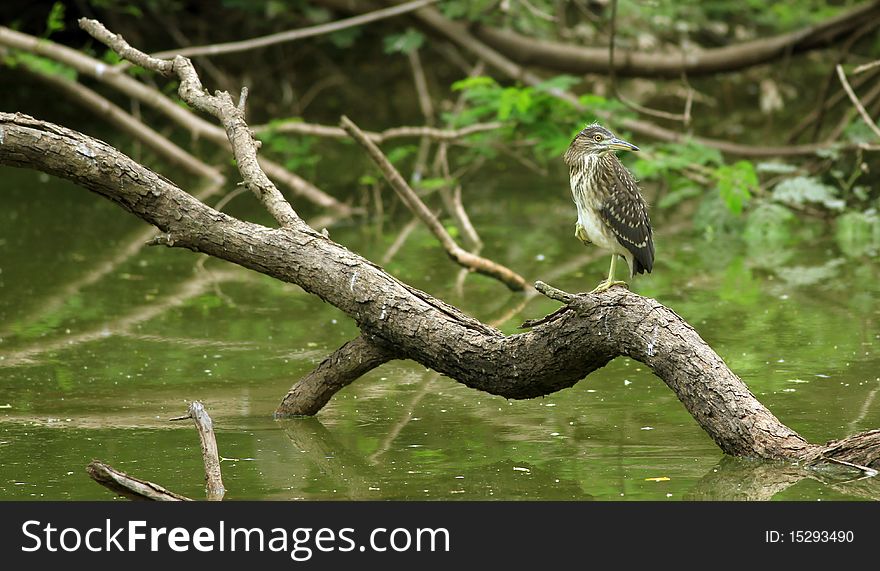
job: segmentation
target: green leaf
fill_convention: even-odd
[[[840,249],[849,257],[861,257],[867,255],[875,256],[880,248],[880,218],[874,210],[865,212],[851,211],[841,215],[836,220],[835,238]]]
[[[822,206],[830,210],[843,211],[845,207],[845,201],[839,198],[837,189],[823,183],[816,178],[800,176],[784,180],[775,186],[771,195],[775,201],[792,206],[803,206],[809,203]]]
[[[408,54],[420,48],[424,42],[425,38],[423,34],[412,28],[408,28],[404,33],[389,35],[384,38],[384,51],[386,54],[399,53]]]
[[[732,213],[739,215],[752,196],[752,190],[757,189],[758,179],[753,164],[748,161],[743,160],[730,165],[723,165],[716,170],[716,176],[720,195],[722,199]]]
[[[676,205],[685,200],[698,196],[702,193],[702,190],[693,184],[684,186],[683,186],[663,196],[657,203],[657,207],[661,209],[669,208]]]
[[[65,30],[66,26],[64,22],[66,6],[61,2],[55,2],[52,7],[46,19],[46,30],[43,37],[47,38],[56,32]]]
[[[490,87],[499,85],[493,78],[485,76],[476,76],[474,77],[470,77],[457,81],[452,84],[452,91],[464,91],[480,87]]]
[[[359,26],[341,30],[332,33],[327,36],[331,43],[337,47],[343,49],[351,47],[360,36],[362,34],[362,30]]]

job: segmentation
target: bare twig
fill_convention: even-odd
[[[282,227],[290,226],[301,221],[290,205],[261,168],[258,163],[256,142],[244,118],[243,110],[236,106],[228,92],[219,91],[210,96],[205,90],[191,62],[180,55],[171,60],[165,60],[152,57],[132,47],[119,35],[112,33],[96,20],[81,18],[78,23],[82,29],[117,53],[120,57],[144,68],[152,70],[167,76],[176,75],[180,81],[179,92],[181,98],[196,109],[214,116],[223,124],[230,142],[237,167],[247,185]],[[241,101],[245,101],[247,92],[243,89]]]
[[[841,83],[851,101],[868,127],[880,138],[880,129],[872,119],[853,90],[848,81],[842,66],[838,63],[836,70]]]
[[[684,114],[676,114],[643,106],[625,97],[619,90],[616,74],[614,61],[616,34],[617,6],[617,0],[611,0],[610,33],[608,55],[609,64],[608,71],[612,92],[616,98],[628,107],[640,113],[660,118],[682,122],[686,127],[689,123],[691,118],[690,112],[693,98],[692,90],[690,90],[686,101]],[[686,68],[683,67],[683,73]]]
[[[435,113],[427,83],[427,79],[417,50],[411,50],[407,55],[412,73],[420,109],[427,125],[433,127],[436,122]],[[431,145],[431,139],[422,136],[415,161],[411,180],[420,181],[427,167],[427,161]]]
[[[182,48],[154,53],[153,58],[172,58],[177,55],[186,56],[210,56],[228,53],[248,51],[273,45],[331,33],[414,11],[434,3],[439,0],[417,0],[410,2],[337,21],[304,28],[296,29],[247,40],[211,45]]]
[[[349,118],[342,116],[341,126],[366,150],[373,161],[377,164],[392,187],[407,207],[422,220],[439,241],[450,257],[459,264],[472,270],[497,279],[513,290],[520,291],[527,288],[527,284],[523,278],[508,268],[490,260],[470,253],[459,246],[439,221],[409,186],[397,170],[388,160],[378,147],[368,139],[360,129]]]
[[[189,498],[170,491],[158,484],[132,477],[98,460],[91,460],[86,469],[90,477],[98,483],[119,495],[135,500],[168,501],[193,501]]]
[[[854,74],[859,74],[863,72],[874,68],[880,66],[880,59],[872,62],[858,66],[853,71]]]
[[[365,136],[374,143],[381,144],[389,140],[400,138],[421,137],[426,137],[436,141],[452,141],[463,138],[476,133],[494,130],[501,128],[503,123],[495,122],[479,123],[456,129],[442,129],[429,126],[405,126],[389,128],[379,132],[364,131]],[[294,121],[254,126],[252,130],[256,133],[271,131],[278,133],[290,133],[332,138],[347,138],[348,136],[344,129],[338,127]]]
[[[824,461],[828,461],[833,463],[842,465],[856,469],[860,471],[864,472],[867,477],[873,477],[877,476],[880,472],[872,468],[857,464],[846,461],[841,460],[834,458],[822,456],[818,460]]]
[[[225,493],[220,467],[220,460],[213,428],[213,421],[200,401],[193,401],[189,406],[187,415],[170,419],[172,421],[192,419],[199,433],[204,464],[207,499],[213,501],[223,500]]]

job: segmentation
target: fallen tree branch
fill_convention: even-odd
[[[224,148],[229,148],[230,143],[223,128],[214,125],[173,101],[158,90],[146,85],[99,60],[52,41],[27,35],[0,25],[0,45],[46,57],[70,67],[80,74],[98,80],[155,109],[188,131],[196,139],[204,139]],[[354,210],[348,205],[340,202],[279,164],[261,156],[258,163],[268,176],[289,188],[295,195],[300,196],[321,207],[329,209],[342,216],[350,216]]]
[[[687,323],[664,305],[617,287],[600,295],[559,293],[571,311],[526,333],[507,336],[425,293],[405,285],[371,263],[299,222],[286,229],[271,229],[218,213],[171,183],[102,142],[64,128],[21,115],[0,113],[0,164],[37,169],[74,182],[105,197],[174,238],[168,244],[203,252],[297,285],[321,297],[355,319],[362,332],[393,350],[393,357],[413,359],[472,388],[511,398],[532,398],[570,387],[615,357],[625,355],[649,366],[675,393],[684,406],[723,451],[731,455],[818,462],[825,456],[876,469],[880,464],[880,429],[859,434],[823,446],[809,443],[773,416]]]
[[[603,120],[622,129],[663,141],[677,143],[685,143],[690,141],[734,155],[757,157],[811,155],[819,151],[834,148],[834,142],[804,145],[776,146],[766,146],[750,145],[680,133],[643,120],[624,117],[615,117],[608,111],[592,109],[590,111]],[[512,79],[533,86],[542,83],[543,79],[534,73],[525,69],[484,43],[475,38],[465,26],[447,19],[436,9],[427,7],[412,14],[426,25],[449,38]],[[587,111],[584,106],[572,92],[561,90],[552,90],[548,92],[580,111]],[[846,145],[840,144],[840,148],[855,148],[859,145]]]
[[[445,129],[428,126],[405,126],[389,128],[379,132],[364,131],[365,136],[371,141],[377,144],[381,144],[392,139],[425,137],[437,141],[452,141],[464,138],[472,134],[500,129],[504,124],[497,122],[489,123],[479,123],[456,129]],[[289,121],[251,127],[256,134],[267,132],[287,133],[344,139],[349,137],[344,128],[296,121]]]
[[[143,143],[167,161],[191,173],[208,179],[219,185],[225,183],[225,176],[216,168],[205,163],[193,155],[96,92],[76,81],[57,74],[48,73],[37,70],[29,70],[37,78],[55,88],[90,112],[111,123]]]
[[[679,78],[683,72],[690,77],[736,71],[762,64],[787,56],[825,47],[845,36],[868,19],[880,13],[880,2],[868,2],[818,24],[775,36],[723,47],[674,53],[649,53],[623,50],[615,62],[615,71],[619,76]],[[531,65],[566,73],[582,74],[607,72],[607,50],[603,48],[583,47],[527,37],[510,30],[504,30],[477,25],[474,34],[489,46],[521,65]]]
[[[686,128],[692,119],[690,113],[693,100],[693,89],[689,89],[684,113],[678,114],[671,113],[661,110],[649,108],[630,100],[621,94],[617,80],[617,72],[615,64],[617,9],[618,5],[617,0],[611,0],[611,13],[609,25],[608,74],[612,92],[616,98],[626,106],[640,113],[669,120],[682,122]],[[686,72],[682,70],[682,75],[686,78]]]
[[[218,501],[223,499],[226,491],[222,481],[222,476],[220,468],[220,459],[213,427],[213,422],[201,402],[195,400],[189,404],[187,415],[170,419],[172,422],[187,419],[192,419],[195,425],[199,435],[205,471],[205,479],[207,499],[211,501]]]
[[[820,151],[836,148],[843,150],[860,148],[873,151],[874,148],[855,143],[838,143],[831,141],[815,144],[776,146],[751,145],[681,133],[638,119],[614,117],[611,113],[600,110],[590,110],[604,121],[619,128],[667,142],[684,143],[690,141],[734,155],[752,157],[766,157],[812,155]],[[448,38],[512,79],[533,86],[543,82],[543,78],[521,66],[477,38],[463,25],[445,18],[440,12],[430,6],[414,12],[413,16],[429,27]],[[550,90],[552,95],[570,104],[576,109],[582,111],[586,110],[574,94],[563,90]],[[323,4],[339,9],[358,11],[363,10],[363,4],[342,0],[321,0]],[[607,51],[600,49],[603,66],[598,72],[607,70]],[[837,24],[842,26],[852,24],[848,21]],[[682,69],[678,67],[675,75],[680,76]],[[870,5],[880,7],[880,2],[875,2]],[[837,27],[828,28],[828,34]],[[693,71],[686,71],[690,76]]]
[[[130,476],[98,460],[91,460],[86,469],[89,475],[93,480],[117,494],[133,500],[168,501],[192,501],[191,498],[170,491],[158,484]]]
[[[370,339],[361,335],[342,346],[322,361],[315,369],[292,386],[275,411],[276,418],[295,416],[309,416],[317,414],[337,392],[371,370],[394,358],[395,352],[389,348],[379,339]]]
[[[419,217],[441,244],[446,252],[456,263],[471,270],[499,280],[512,290],[519,291],[526,289],[527,285],[523,278],[508,268],[486,258],[470,253],[457,244],[439,221],[409,186],[400,174],[384,155],[351,120],[343,116],[340,124],[368,153],[406,206]]]

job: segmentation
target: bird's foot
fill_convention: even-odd
[[[622,286],[628,289],[628,284],[623,281],[603,280],[595,289],[590,292],[592,294],[596,294],[601,293],[615,286]]]
[[[582,225],[578,222],[575,226],[575,237],[582,241],[585,244],[590,244],[591,242],[585,230]]]

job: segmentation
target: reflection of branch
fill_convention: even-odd
[[[420,221],[418,216],[414,216],[401,230],[393,242],[386,251],[381,260],[380,264],[384,266],[388,264],[394,257],[403,245],[409,236],[419,225]]]
[[[865,418],[880,388],[880,381],[878,381],[878,386],[871,390],[865,399],[859,411],[859,414],[848,424],[849,430],[854,430],[859,423]]]
[[[361,454],[350,451],[315,417],[282,420],[285,433],[291,441],[296,451],[306,456],[325,477],[345,486],[348,491],[347,496],[354,499],[363,498],[371,488],[373,483],[379,480],[372,467],[364,462]]]
[[[68,349],[79,344],[105,339],[110,335],[128,332],[132,327],[152,319],[173,308],[181,306],[190,299],[202,294],[217,281],[229,281],[242,278],[243,273],[232,270],[224,270],[196,276],[184,282],[173,292],[149,305],[133,309],[129,313],[111,321],[101,323],[89,330],[50,341],[41,340],[31,345],[0,354],[5,366],[13,366],[32,362],[34,357],[49,352]]]
[[[388,431],[382,441],[377,448],[367,459],[373,464],[376,464],[381,456],[390,449],[391,445],[396,439],[405,426],[411,421],[413,412],[419,404],[428,393],[434,381],[441,376],[437,373],[432,373],[423,380],[422,386],[405,408],[401,417]]]
[[[146,228],[131,235],[129,239],[116,248],[114,253],[106,259],[78,278],[68,283],[61,289],[49,297],[41,300],[37,308],[30,314],[23,318],[18,319],[15,323],[22,324],[31,323],[55,311],[81,290],[101,280],[139,252],[146,244],[150,240],[156,237],[158,233],[155,228]],[[210,183],[193,195],[199,199],[204,200],[216,194],[221,188],[220,183]],[[9,336],[21,325],[12,324],[0,330],[0,338]]]
[[[880,479],[873,478],[841,481],[839,473],[829,473],[827,477],[823,477],[823,473],[803,465],[781,462],[756,461],[725,456],[718,464],[706,473],[685,495],[686,500],[763,501],[771,500],[778,494],[805,479],[814,480],[839,492],[857,497],[876,500],[880,498]]]
[[[520,291],[527,288],[525,280],[510,269],[485,258],[469,253],[458,245],[439,221],[409,186],[397,170],[374,144],[366,138],[361,130],[348,117],[342,116],[341,125],[360,145],[366,149],[369,155],[381,170],[395,191],[407,207],[422,220],[439,241],[450,257],[462,266],[499,280],[513,290]]]

